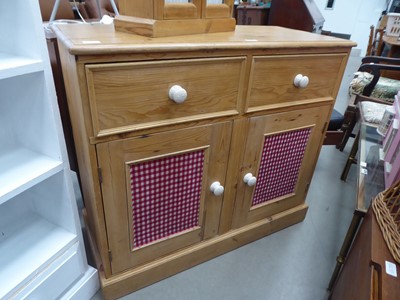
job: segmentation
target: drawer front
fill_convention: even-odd
[[[247,112],[269,109],[320,101],[324,98],[328,100],[334,99],[340,85],[340,79],[346,64],[346,54],[331,54],[326,55],[297,55],[275,56],[262,56],[253,58],[246,108]],[[298,74],[308,77],[308,85],[305,87],[295,87],[294,80]]]
[[[243,83],[242,75],[246,59],[242,57],[229,58],[173,60],[167,61],[86,65],[86,69],[90,106],[95,137],[117,133],[191,121],[238,114],[239,99]],[[181,87],[176,94],[178,98],[182,95],[182,89],[186,91],[186,100],[181,103],[177,103],[170,99],[170,89],[177,85]]]
[[[82,276],[85,271],[83,262],[80,254],[78,251],[79,247],[79,243],[75,243],[75,244],[47,267],[44,271],[40,273],[29,283],[15,295],[11,296],[12,299],[54,299],[59,298],[61,294],[65,292],[74,282]]]

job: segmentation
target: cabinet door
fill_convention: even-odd
[[[234,216],[234,226],[237,227],[257,221],[301,204],[304,202],[316,163],[322,141],[324,131],[330,110],[330,105],[262,116],[250,118],[248,125],[248,133],[242,168],[238,181],[237,203]],[[251,173],[250,181],[257,182],[252,186],[244,182],[244,177],[247,173]]]
[[[218,124],[149,135],[101,144],[97,145],[99,164],[103,178],[102,189],[112,272],[115,273],[148,262],[184,247],[194,244],[216,235],[218,227],[223,195],[215,196],[210,190],[210,185],[217,180],[223,185],[225,181],[227,163],[231,132],[231,121]]]

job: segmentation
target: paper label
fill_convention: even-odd
[[[90,40],[85,40],[81,42],[83,43],[81,44],[100,44],[101,42],[100,41]]]
[[[387,274],[393,276],[393,277],[397,277],[397,269],[396,264],[395,264],[391,262],[385,261],[385,265],[386,271]]]

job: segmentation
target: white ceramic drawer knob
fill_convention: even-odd
[[[173,101],[178,104],[183,103],[187,98],[187,92],[185,89],[178,85],[175,85],[171,87],[169,91],[169,98]]]
[[[249,186],[253,186],[255,185],[257,180],[255,176],[254,177],[252,173],[248,173],[244,176],[243,181]]]
[[[216,196],[218,196],[222,195],[224,191],[224,187],[221,185],[219,181],[216,181],[212,183],[210,187],[210,191]]]
[[[295,76],[294,81],[294,85],[299,88],[304,88],[308,86],[309,82],[309,78],[306,76],[301,75],[303,74],[299,74]]]

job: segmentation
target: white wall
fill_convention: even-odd
[[[370,28],[371,25],[376,26],[382,11],[386,9],[389,0],[335,0],[333,9],[325,9],[328,0],[314,0],[319,9],[325,19],[323,29],[334,32],[341,33],[351,34],[351,40],[357,42],[358,46],[356,48],[361,50],[360,56],[365,56],[369,36]]]

